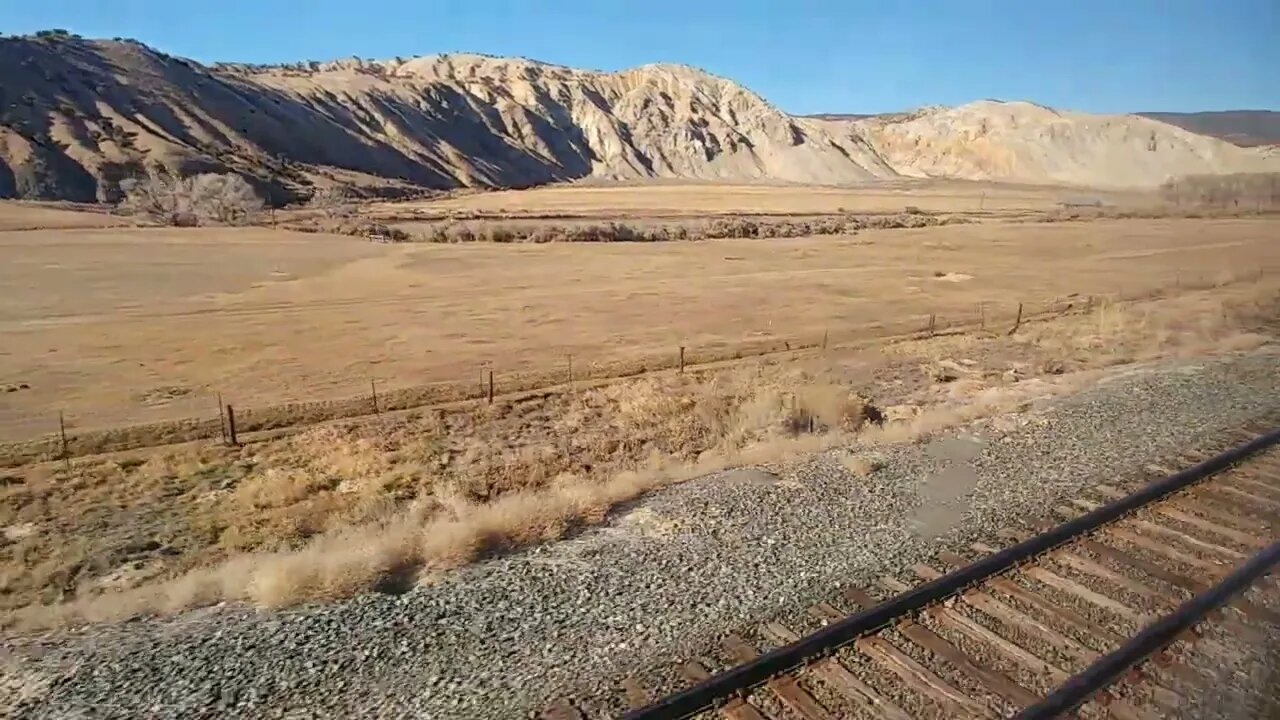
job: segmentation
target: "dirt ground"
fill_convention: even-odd
[[[0,336],[0,440],[21,440],[55,432],[61,410],[71,431],[216,414],[215,393],[242,407],[364,395],[373,379],[383,391],[434,382],[477,384],[484,369],[494,369],[499,386],[510,373],[567,367],[569,354],[580,377],[601,364],[644,356],[670,366],[682,344],[693,354],[714,350],[722,356],[763,340],[814,343],[826,333],[841,341],[919,330],[934,316],[939,329],[984,317],[992,325],[1012,322],[1019,303],[1038,308],[1071,295],[1133,295],[1280,270],[1275,221],[1259,218],[1215,220],[1107,220],[1084,223],[1024,224],[985,223],[916,229],[866,231],[847,237],[628,244],[472,245],[384,245],[343,237],[265,229],[85,229],[0,232]]]

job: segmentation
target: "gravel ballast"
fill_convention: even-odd
[[[609,523],[569,539],[477,564],[397,596],[376,595],[280,613],[225,606],[173,617],[6,640],[0,679],[0,700],[19,718],[116,717],[336,717],[505,718],[525,716],[569,688],[620,694],[618,680],[672,659],[703,653],[727,632],[829,599],[839,587],[893,574],[906,578],[911,564],[1045,512],[1059,499],[1214,440],[1217,435],[1280,411],[1280,356],[1267,350],[1246,356],[1181,362],[1117,371],[1087,390],[1009,418],[983,423],[924,443],[877,450],[885,464],[866,478],[854,477],[827,453],[772,474],[758,470],[728,472],[673,486],[618,511]]]

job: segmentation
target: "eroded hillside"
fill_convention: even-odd
[[[1275,160],[1145,118],[1077,116],[1022,104],[983,103],[852,122],[792,117],[740,85],[682,65],[652,65],[611,73],[584,71],[525,60],[453,55],[378,62],[356,60],[271,67],[205,66],[128,41],[99,41],[46,33],[42,37],[0,38],[0,197],[110,201],[118,196],[118,181],[158,165],[180,173],[233,170],[249,177],[276,203],[309,194],[311,185],[344,184],[382,195],[460,187],[522,187],[583,178],[621,179],[668,178],[846,184],[904,175],[1124,186],[1157,184],[1173,174],[1250,171]]]

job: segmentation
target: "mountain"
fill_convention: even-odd
[[[895,170],[907,176],[1005,180],[1096,186],[1133,187],[1157,185],[1172,176],[1279,170],[1274,158],[1152,119],[1133,115],[1098,115],[1061,111],[1031,103],[985,100],[957,107],[931,109],[904,120],[894,117],[856,121],[868,141]]]
[[[1160,112],[1143,112],[1138,115],[1180,127],[1189,131],[1219,138],[1243,147],[1267,145],[1280,145],[1280,112],[1267,110],[1231,110],[1223,111],[1184,113]]]
[[[357,59],[276,66],[203,65],[124,40],[87,40],[54,31],[0,40],[0,197],[111,201],[119,195],[118,182],[158,165],[179,173],[236,171],[257,184],[276,202],[309,195],[311,185],[346,184],[380,196],[465,186],[515,188],[583,178],[626,179],[657,178],[843,184],[903,176],[943,176],[1112,185],[1155,184],[1175,173],[1245,171],[1264,161],[1260,155],[1144,118],[1071,115],[1023,104],[975,104],[954,109],[937,108],[849,122],[789,116],[742,86],[684,65],[651,65],[618,72],[593,72],[523,60],[471,55],[448,55],[376,62]]]

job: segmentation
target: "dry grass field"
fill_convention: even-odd
[[[1251,351],[1273,338],[1280,283],[1263,279],[1135,303],[1108,304],[1024,324],[1017,334],[975,332],[910,341],[870,350],[828,349],[680,374],[669,373],[503,401],[339,422],[233,448],[214,443],[79,459],[68,469],[55,461],[1,473],[0,623],[25,627],[120,618],[235,599],[276,607],[373,590],[393,592],[481,555],[558,537],[604,518],[611,507],[657,487],[725,467],[744,464],[784,467],[795,456],[858,442],[864,449],[836,457],[855,479],[875,471],[875,445],[914,439],[978,418],[1000,419],[1032,402],[1096,382],[1109,366],[1174,355]]]
[[[1033,307],[1072,295],[1139,294],[1280,268],[1274,222],[1265,219],[1125,220],[1054,224],[984,224],[863,232],[850,237],[600,245],[383,245],[341,237],[260,229],[110,229],[0,232],[0,335],[0,384],[0,440],[20,440],[55,431],[61,409],[73,431],[216,414],[214,392],[242,408],[366,394],[371,378],[384,390],[432,383],[455,383],[473,390],[484,368],[494,369],[499,387],[517,373],[563,370],[571,353],[579,376],[610,374],[599,369],[640,359],[638,367],[670,366],[682,344],[697,358],[731,357],[739,350],[818,341],[825,332],[843,340],[913,331],[937,314],[939,326],[977,320],[980,302],[991,322],[1010,322],[1020,301]]]
[[[63,412],[73,438],[97,429],[197,416],[216,417],[215,392],[245,412],[296,401],[366,397],[373,379],[385,403],[412,410],[314,423],[366,410],[315,417],[277,408],[293,432],[252,436],[238,448],[207,442],[11,465],[0,471],[0,606],[3,622],[31,626],[120,617],[231,599],[278,605],[397,587],[494,551],[552,538],[605,517],[610,507],[660,485],[741,463],[777,463],[824,447],[905,440],[972,419],[1016,410],[1037,397],[1069,392],[1111,365],[1175,354],[1246,351],[1268,342],[1275,328],[1280,251],[1272,218],[1110,220],[1066,223],[986,222],[794,239],[582,244],[383,244],[342,236],[251,227],[173,229],[82,225],[87,213],[45,208],[41,228],[0,231],[0,441],[49,435]],[[849,207],[848,191],[708,187],[663,206],[666,185],[635,189],[575,188],[573,213],[636,213],[641,220],[681,206],[701,216],[744,209]],[[430,403],[475,394],[486,369],[496,372],[497,403]],[[29,228],[31,206],[4,205],[0,227]],[[553,205],[555,188],[520,194],[530,216]],[[841,460],[854,476],[876,470],[874,460],[850,455]],[[689,373],[650,372],[674,366],[680,346],[688,347]],[[497,192],[454,201],[510,205]],[[939,336],[901,341],[922,334],[931,318]],[[1009,337],[1020,303],[1027,321]],[[565,386],[571,354],[576,384]]]
[[[1062,202],[1096,198],[1108,204],[1129,207],[1149,206],[1155,198],[1141,192],[1088,191],[1060,187],[935,180],[921,181],[903,180],[860,187],[823,187],[788,185],[734,185],[703,183],[650,183],[639,185],[602,185],[580,184],[464,195],[445,199],[412,202],[376,203],[369,208],[370,215],[383,217],[500,215],[509,217],[558,216],[609,219],[699,217],[713,215],[813,215],[839,213],[896,213],[911,205],[930,213],[1008,214],[1052,210]]]
[[[19,230],[124,227],[134,224],[129,219],[110,215],[102,207],[77,205],[72,203],[40,203],[10,200],[0,200],[0,232]]]

